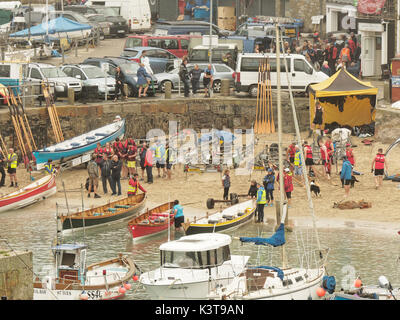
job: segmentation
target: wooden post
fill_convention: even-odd
[[[230,80],[226,79],[222,79],[221,82],[221,95],[224,96],[229,96],[230,94]]]
[[[90,51],[89,50],[89,35],[87,35],[86,40],[86,52]]]
[[[68,102],[70,105],[74,105],[75,99],[75,93],[73,88],[68,88]]]
[[[280,204],[280,200],[275,200],[276,218],[276,222],[275,231],[277,230],[281,222],[281,215]],[[293,227],[291,226],[289,226],[289,208],[287,208],[287,211],[284,224],[285,224],[285,230],[291,232],[293,231]]]
[[[165,82],[165,99],[171,99],[171,94],[172,88],[171,83],[172,82],[169,81]]]
[[[79,41],[75,40],[75,57],[78,57],[78,42]]]

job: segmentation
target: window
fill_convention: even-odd
[[[214,266],[216,265],[216,261],[217,253],[215,249],[213,250],[207,251],[208,259],[207,265],[210,266]]]
[[[221,247],[216,250],[217,254],[217,265],[221,265],[226,261],[230,260],[231,259],[230,255],[230,251],[229,246],[223,246],[225,247]]]
[[[77,68],[73,68],[73,77],[78,79],[77,76],[81,76],[80,77],[79,79],[84,80],[86,80],[86,77],[81,70]]]
[[[161,48],[169,50],[170,49],[179,49],[178,42],[177,40],[171,39],[166,39],[161,41]]]
[[[265,62],[265,58],[243,58],[241,64],[241,71],[248,72],[258,72],[259,70],[259,65],[260,61]],[[276,58],[270,58],[269,61],[270,67],[270,71],[272,72],[276,72]],[[283,58],[281,58],[280,61],[280,68],[281,72],[286,72],[285,64]],[[291,59],[287,58],[288,70],[290,73],[290,60]]]
[[[41,70],[43,74],[46,78],[55,78],[66,77],[66,75],[60,68],[56,67],[51,67],[47,68],[41,68]]]
[[[305,64],[303,60],[299,59],[295,59],[294,62],[294,71],[304,72],[305,70]]]
[[[10,74],[11,70],[10,72],[11,66],[9,65],[0,65],[0,77],[10,78]]]
[[[186,50],[189,48],[189,40],[185,39],[181,39],[180,42],[181,40],[181,49]]]
[[[199,261],[204,259],[202,255],[196,252],[165,251],[162,251],[161,254],[162,267],[183,268],[201,268],[203,264]]]
[[[215,68],[216,72],[231,72],[231,70],[225,66],[221,65],[215,65]]]
[[[148,50],[147,49],[146,54],[149,58],[152,57],[158,57],[157,51],[155,50]]]
[[[132,47],[142,46],[143,44],[143,39],[139,38],[128,38],[125,45],[125,48],[134,48]]]
[[[159,39],[148,39],[148,46],[151,47],[161,47],[161,40]]]
[[[40,79],[41,81],[42,77],[38,69],[34,68],[32,68],[31,71],[31,75],[30,77],[34,79]]]
[[[67,68],[63,68],[64,73],[68,76],[72,77],[72,68],[70,67],[65,67]]]
[[[303,281],[303,277],[301,276],[299,276],[295,278],[296,283],[297,282],[299,282]]]

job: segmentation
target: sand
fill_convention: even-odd
[[[344,195],[339,176],[336,172],[336,167],[332,166],[332,184],[326,180],[316,179],[321,188],[322,198],[313,198],[315,213],[319,227],[328,224],[335,226],[342,226],[358,222],[359,226],[371,227],[380,225],[384,228],[396,228],[400,221],[400,192],[399,183],[384,181],[383,187],[376,191],[373,174],[371,172],[371,164],[379,146],[386,150],[388,146],[377,142],[368,147],[361,143],[361,138],[352,137],[352,142],[358,147],[353,147],[356,160],[355,170],[365,173],[361,176],[356,176],[359,181],[351,190],[349,200],[364,200],[372,203],[372,208],[366,209],[341,210],[333,208],[333,203],[343,199]],[[152,206],[179,198],[180,203],[189,208],[193,208],[194,215],[198,217],[207,211],[213,212],[205,207],[207,198],[222,199],[223,191],[220,173],[184,173],[182,165],[177,165],[172,171],[172,181],[157,176],[157,168],[153,168],[154,184],[143,183],[144,188],[148,191],[148,199],[147,206]],[[57,183],[58,191],[57,195],[31,207],[32,211],[55,208],[55,203],[65,204],[62,182],[64,182],[66,189],[74,192],[68,192],[69,204],[76,209],[82,202],[79,187],[86,182],[87,172],[84,168],[73,168],[65,171],[57,176]],[[311,217],[305,187],[295,184],[292,196],[292,207],[289,211],[289,217],[297,224],[303,224],[309,221]],[[99,189],[100,199],[87,198],[86,189],[84,195],[84,201],[85,207],[95,207],[125,196],[128,186],[128,180],[121,180],[123,195],[118,197],[103,194],[101,184]],[[230,191],[239,194],[247,194],[250,184],[249,175],[235,175],[235,171],[231,169],[231,186]],[[400,173],[400,147],[392,152],[388,158],[390,173]],[[268,135],[259,136],[260,140],[256,146],[256,152],[262,149],[264,145],[277,141],[277,133]],[[30,179],[29,175],[21,164],[18,171],[19,186],[28,185]],[[266,218],[275,218],[275,208],[268,207],[264,209]],[[251,178],[261,182],[266,172],[254,171]],[[284,134],[284,147],[288,146],[293,139],[293,135]],[[8,188],[9,180],[7,176],[6,181],[7,187],[0,189],[0,194],[6,194],[16,188]],[[34,177],[38,178],[44,173],[34,173]],[[274,196],[279,200],[279,192],[275,190]],[[306,140],[306,133],[301,136]],[[341,163],[337,169],[340,171]],[[323,166],[318,166],[321,170]]]

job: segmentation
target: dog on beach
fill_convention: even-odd
[[[312,180],[310,183],[310,191],[315,194],[316,197],[321,197],[320,187],[316,184],[315,180]]]

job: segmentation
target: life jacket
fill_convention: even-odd
[[[385,158],[384,154],[382,154],[378,153],[375,158],[375,169],[384,169]]]
[[[294,157],[296,152],[295,146],[291,145],[290,144],[288,152],[290,157]]]
[[[284,186],[285,192],[289,192],[293,191],[292,176],[288,174],[287,173],[284,177]]]
[[[311,159],[313,159],[312,149],[311,146],[307,145],[305,146],[306,152],[306,158]]]
[[[111,148],[107,149],[106,147],[101,151],[106,154],[107,154],[107,156],[111,155],[112,151],[112,149]]]
[[[353,166],[354,164],[354,157],[352,151],[352,149],[348,149],[350,150],[346,150],[346,156],[349,161]]]
[[[128,194],[132,194],[136,195],[136,194],[138,190],[138,181],[136,181],[131,178],[129,181],[128,192],[127,190]]]
[[[126,139],[126,140],[124,144],[124,148],[127,149],[128,149],[128,145],[131,144],[131,145],[135,145],[135,143],[133,139],[130,138]]]
[[[18,161],[17,160],[13,160],[15,161],[12,161],[9,165],[10,168],[14,169],[14,168],[16,169],[18,165]],[[13,154],[9,154],[8,157],[9,162],[10,160],[10,159],[14,157],[14,155],[16,159],[18,159],[16,154],[14,152]]]
[[[116,150],[121,151],[123,150],[123,145],[121,141],[117,142],[113,142],[115,143],[113,145]]]
[[[153,166],[153,157],[152,153],[150,149],[147,149],[145,156],[145,161],[144,165],[147,166]]]
[[[326,161],[327,160],[326,155],[324,148],[324,146],[322,146],[321,148],[320,146],[321,158],[321,159]],[[328,156],[329,158],[329,155]]]
[[[330,158],[333,152],[333,149],[331,147],[331,143],[332,142],[328,141],[325,143],[326,148],[327,148],[328,155]]]
[[[258,190],[257,195],[257,204],[265,204],[267,203],[266,198],[266,193],[264,188],[260,187]],[[261,197],[259,197],[260,195],[260,191],[261,193]]]
[[[48,174],[52,174],[54,170],[53,166],[51,165],[53,164],[46,164],[44,167],[46,171]]]
[[[96,150],[95,148],[94,153],[98,154],[97,155],[97,158],[102,158],[103,150],[102,148],[97,148],[96,146]]]
[[[129,161],[134,161],[135,159],[136,158],[132,157],[136,152],[135,148],[130,148],[130,150],[129,148],[127,152],[128,158],[127,156],[128,160]]]
[[[299,151],[297,151],[294,158],[294,165],[297,166],[298,166],[302,165],[301,156],[301,152]]]

